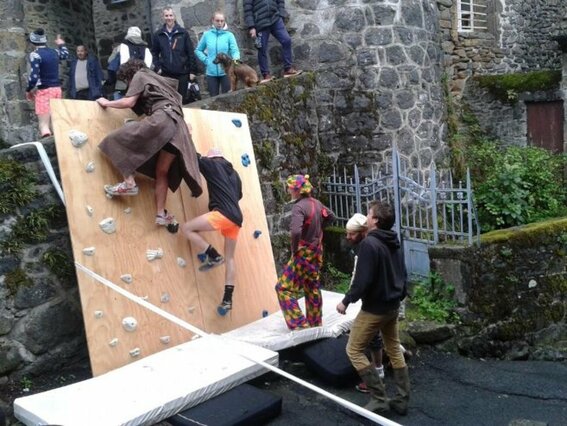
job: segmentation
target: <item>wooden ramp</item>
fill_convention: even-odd
[[[239,173],[243,184],[243,199],[239,202],[245,219],[236,250],[237,275],[233,310],[223,318],[215,312],[224,290],[224,266],[205,272],[199,272],[196,253],[181,233],[173,234],[154,224],[155,207],[153,180],[140,176],[136,177],[140,190],[139,196],[108,199],[103,190],[104,184],[119,182],[122,178],[97,146],[105,135],[123,125],[126,118],[136,118],[130,110],[102,109],[96,102],[60,100],[51,103],[58,159],[75,261],[132,293],[199,328],[211,333],[222,333],[252,322],[279,309],[273,288],[277,278],[252,145],[246,115],[184,108],[185,118],[193,127],[193,139],[198,152],[205,153],[212,147],[218,147]],[[192,334],[117,294],[79,271],[78,280],[92,369],[95,376],[189,340]],[[192,198],[184,182],[178,192],[168,194],[167,208],[181,223],[208,211],[208,196],[203,178],[204,194],[198,198]],[[78,130],[88,134],[88,142],[79,148],[72,145],[68,136],[70,130]],[[203,234],[219,251],[223,253],[223,238],[216,232]],[[116,225],[116,233],[104,233],[98,223],[111,217]],[[147,250],[163,250],[163,257],[152,261],[147,259]],[[122,325],[133,320],[138,324],[133,332]],[[84,253],[87,248],[94,248],[94,255]],[[247,155],[250,163],[243,162],[241,157]],[[87,171],[89,163],[95,168],[92,172]],[[255,231],[262,233],[255,239]]]

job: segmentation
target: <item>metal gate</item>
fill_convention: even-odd
[[[354,166],[352,175],[348,174],[346,169],[340,174],[336,172],[323,182],[323,192],[329,198],[329,205],[336,214],[339,225],[344,226],[350,217],[357,212],[366,213],[367,205],[374,200],[386,201],[393,205],[396,213],[395,230],[401,237],[408,273],[413,277],[423,277],[429,275],[429,266],[428,247],[443,242],[452,242],[458,244],[473,244],[473,234],[478,238],[480,233],[473,202],[473,196],[469,171],[467,170],[466,181],[454,182],[450,171],[437,171],[434,164],[428,170],[422,171],[411,168],[409,159],[393,150],[391,161],[385,164],[382,171],[378,165],[372,166],[368,176],[361,178],[358,166]]]

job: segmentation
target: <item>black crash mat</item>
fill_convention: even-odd
[[[356,372],[346,354],[346,345],[348,341],[348,335],[344,334],[336,338],[329,338],[323,339],[306,346],[303,350],[303,358],[306,366],[312,371],[328,383],[337,386],[344,386],[349,385],[358,377]]]
[[[259,426],[278,416],[281,412],[282,406],[282,398],[271,393],[245,383],[234,388],[229,391],[169,418],[167,422],[174,426],[200,425],[215,426]]]

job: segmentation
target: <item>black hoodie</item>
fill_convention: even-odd
[[[400,302],[407,294],[407,274],[399,241],[396,232],[390,230],[374,229],[368,233],[365,239],[360,242],[358,253],[358,259],[352,284],[342,302],[346,306],[362,298],[362,310],[372,314],[381,315],[399,308]]]

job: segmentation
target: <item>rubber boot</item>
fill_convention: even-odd
[[[406,415],[408,411],[408,405],[410,394],[410,382],[409,378],[408,367],[406,367],[399,369],[393,369],[394,380],[396,385],[397,393],[395,397],[390,400],[390,408],[397,413],[401,415]]]
[[[363,407],[368,410],[380,414],[384,414],[389,412],[389,406],[384,384],[378,373],[374,367],[372,366],[358,372],[359,375],[366,385],[371,395],[371,400]]]

